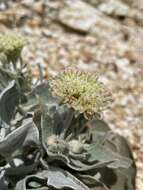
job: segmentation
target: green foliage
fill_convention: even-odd
[[[113,133],[105,122],[96,118],[96,113],[100,114],[101,110],[109,100],[109,98],[103,85],[97,79],[90,75],[82,72],[72,71],[67,71],[50,81],[44,81],[37,85],[27,81],[26,75],[23,70],[19,71],[16,66],[14,71],[7,69],[0,68],[0,189],[5,190],[28,190],[32,189],[45,190],[61,189],[84,190],[133,190],[136,171],[132,154],[125,139]],[[18,44],[19,38],[12,43]],[[22,45],[14,45],[21,49]],[[30,88],[24,88],[30,85]]]

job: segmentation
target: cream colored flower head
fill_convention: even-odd
[[[63,103],[67,103],[68,104],[73,108],[80,113],[84,113],[85,117],[88,118],[91,116],[95,116],[100,113],[110,100],[110,96],[105,89],[105,88],[101,82],[99,82],[97,77],[91,75],[91,74],[74,70],[67,70],[60,74],[59,76],[52,80],[51,87],[52,85],[53,94],[61,98],[62,98]]]
[[[20,54],[22,49],[26,43],[26,41],[22,36],[12,33],[8,34],[6,34],[0,35],[0,53],[4,53],[7,57],[8,60],[14,62],[17,60]]]

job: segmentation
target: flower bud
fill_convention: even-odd
[[[82,143],[81,143],[77,140],[71,140],[71,142],[70,140],[68,144],[69,146],[69,150],[74,153],[77,154],[81,153],[83,151],[83,147]]]

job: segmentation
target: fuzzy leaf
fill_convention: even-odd
[[[70,159],[71,162],[70,163],[68,166],[72,169],[78,172],[80,171],[81,172],[89,171],[94,169],[106,167],[111,164],[114,163],[114,160],[105,161],[92,164],[85,164],[83,163],[79,160]]]
[[[11,81],[9,85],[0,93],[0,115],[1,119],[5,121],[8,125],[9,124],[11,120],[14,113],[16,107],[19,103],[19,94],[16,83],[15,81]]]
[[[53,97],[50,91],[50,87],[48,83],[43,83],[39,85],[32,90],[32,92],[30,92],[27,96],[27,101],[26,103],[22,105],[24,110],[27,111],[33,111],[38,107],[39,107],[40,102],[41,103],[46,104],[52,104],[57,105],[57,99]]]
[[[89,188],[83,184],[83,183],[68,172],[65,171],[61,169],[55,168],[50,168],[50,170],[48,172],[48,185],[51,186],[52,186],[57,189],[70,188],[74,190],[89,190]]]
[[[7,182],[4,177],[1,171],[0,178],[0,188],[3,190],[9,190],[6,184]]]
[[[27,186],[28,184],[28,183],[32,182],[36,182],[34,184],[34,188],[31,189],[39,188],[37,189],[41,190],[40,186],[41,188],[41,186],[45,186],[46,184],[47,179],[44,179],[44,175],[42,178],[42,176],[37,174],[37,175],[26,176],[24,179],[19,181],[16,185],[16,186],[15,190],[28,190]],[[43,175],[43,172],[42,173]]]
[[[88,190],[90,189],[79,180],[68,172],[65,171],[59,168],[53,168],[53,167],[43,171],[42,172],[35,175],[28,176],[24,179],[17,183],[16,189],[14,190],[26,190],[27,188],[28,182],[33,181],[37,182],[37,188],[41,183],[41,186],[46,186],[47,183],[47,187],[50,187],[61,190],[64,189],[69,189],[67,188],[74,190]],[[38,188],[39,190],[41,189],[39,188]],[[45,182],[46,180],[46,184]]]
[[[39,133],[37,128],[32,121],[28,121],[27,123],[15,130],[5,137],[3,141],[0,142],[0,154],[6,158],[12,156],[15,152],[19,150],[23,147],[32,145],[40,143],[39,142]]]
[[[6,89],[6,87],[10,81],[11,81],[15,78],[14,77],[13,73],[11,73],[8,71],[0,67],[0,93],[5,87]]]
[[[132,163],[131,159],[124,157],[115,152],[114,152],[108,148],[105,147],[101,145],[97,145],[97,146],[94,144],[90,146],[87,151],[90,155],[89,159],[88,161],[92,163],[93,162],[97,161],[100,162],[105,162],[110,161],[113,163],[108,164],[108,167],[111,168],[120,168],[118,167],[128,168],[130,167]]]

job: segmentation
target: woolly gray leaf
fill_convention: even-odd
[[[28,119],[27,123],[15,130],[5,137],[3,141],[0,142],[0,154],[5,157],[9,157],[17,151],[22,149],[22,147],[34,145],[39,143],[39,133],[37,128],[31,120],[29,121]]]
[[[19,94],[16,83],[15,81],[11,81],[7,87],[0,93],[0,115],[1,119],[5,121],[8,125],[9,124],[11,120],[14,113],[16,107],[19,103]]]

